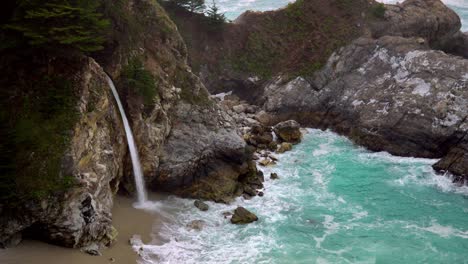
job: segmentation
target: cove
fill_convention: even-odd
[[[436,175],[430,166],[437,160],[398,157],[385,153],[373,153],[354,145],[347,139],[331,132],[309,129],[302,143],[286,154],[278,155],[280,161],[277,166],[265,168],[265,196],[247,200],[240,198],[228,206],[221,204],[209,203],[210,211],[202,212],[193,207],[193,200],[170,197],[164,200],[157,209],[163,216],[165,223],[159,233],[164,243],[144,245],[141,253],[143,257],[142,263],[390,263],[467,263],[468,252],[468,187],[453,184],[449,178]],[[240,205],[256,212],[260,221],[244,226],[235,226],[222,216],[222,212],[231,211]],[[204,220],[206,225],[200,232],[185,227],[192,220]],[[268,179],[271,172],[280,174],[279,180]]]

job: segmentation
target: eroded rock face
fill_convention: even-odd
[[[151,184],[153,189],[175,192],[183,196],[219,201],[223,201],[224,198],[233,196],[239,183],[239,176],[248,173],[250,169],[247,162],[252,159],[252,153],[246,152],[246,144],[238,134],[236,129],[229,117],[222,112],[215,104],[211,108],[207,108],[181,103],[174,114],[172,131],[164,146],[157,176]]]
[[[265,108],[276,119],[296,118],[305,125],[322,128],[332,128],[336,131],[347,135],[357,142],[375,151],[388,151],[395,155],[440,158],[450,153],[447,160],[439,163],[438,168],[449,170],[460,175],[467,175],[466,166],[466,137],[468,129],[467,117],[468,113],[468,60],[438,51],[430,50],[416,39],[409,39],[398,37],[384,37],[377,40],[367,39],[360,39],[332,55],[324,69],[309,79],[298,78],[288,83],[282,83],[280,79],[267,87]]]
[[[150,103],[131,86],[121,85],[121,89],[138,148],[147,186],[152,190],[173,192],[182,196],[220,201],[233,196],[239,184],[239,177],[252,170],[248,163],[252,155],[245,150],[246,145],[239,133],[233,119],[211,99],[205,87],[187,64],[187,53],[185,45],[175,26],[157,2],[146,0],[139,1],[133,0],[127,2],[129,15],[138,19],[143,31],[137,38],[123,35],[118,38],[127,38],[131,45],[127,45],[121,40],[102,61],[103,65],[118,81],[126,65],[136,57],[142,60],[145,69],[155,78],[157,94]],[[128,161],[126,167],[127,175],[131,175],[131,168]],[[127,184],[132,186],[133,180],[129,179]]]
[[[79,94],[79,99],[77,103],[79,118],[73,130],[69,149],[66,153],[63,160],[61,175],[71,175],[76,184],[66,192],[40,201],[32,201],[7,211],[2,211],[0,218],[0,245],[17,235],[28,227],[28,233],[33,233],[37,237],[56,244],[77,248],[88,246],[92,244],[101,245],[108,245],[116,236],[112,223],[111,209],[113,204],[112,196],[117,189],[118,180],[122,174],[123,157],[126,150],[126,141],[118,110],[115,105],[110,88],[107,83],[105,74],[101,67],[93,59],[82,59],[81,71],[73,74],[69,79]]]

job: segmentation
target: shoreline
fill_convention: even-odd
[[[129,240],[132,235],[140,235],[144,243],[153,243],[158,242],[159,238],[153,235],[154,231],[160,229],[162,222],[161,217],[156,213],[141,209],[133,208],[134,198],[117,195],[114,198],[114,205],[112,211],[114,227],[118,230],[119,234],[116,241],[111,247],[101,250],[102,256],[92,256],[83,252],[78,249],[66,248],[50,244],[36,240],[25,239],[17,247],[5,249],[0,249],[0,263],[5,264],[27,264],[31,263],[40,264],[105,264],[109,263],[126,264],[136,263],[140,258],[129,243]],[[162,195],[154,194],[150,194],[152,200],[156,201],[161,199]]]

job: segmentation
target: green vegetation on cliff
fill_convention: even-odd
[[[107,37],[109,22],[100,12],[102,1],[86,0],[52,0],[48,1],[36,0],[7,0],[2,11],[0,39],[0,69],[3,73],[0,79],[1,90],[0,95],[0,121],[2,125],[0,132],[3,139],[0,143],[1,156],[0,193],[0,204],[11,206],[22,203],[26,200],[37,200],[66,190],[75,183],[72,175],[65,175],[63,165],[67,162],[65,156],[74,125],[77,119],[77,97],[73,88],[72,71],[78,71],[82,55],[102,49]]]
[[[134,58],[129,61],[128,65],[123,68],[121,78],[123,86],[133,89],[143,98],[146,105],[152,105],[153,101],[157,95],[157,89],[154,77],[148,70],[146,70],[142,62],[139,58]]]
[[[10,86],[11,90],[2,92],[0,116],[2,124],[1,134],[6,137],[0,142],[0,148],[5,156],[2,160],[2,172],[0,176],[0,201],[7,201],[9,205],[32,199],[40,199],[54,193],[62,191],[73,185],[74,181],[71,175],[64,175],[60,174],[65,152],[68,146],[72,128],[76,119],[76,98],[71,83],[66,79],[52,75],[45,75],[21,81]],[[13,101],[14,105],[10,102],[4,102],[7,98]],[[6,84],[4,78],[1,84]]]
[[[252,12],[248,11],[237,18],[234,23],[224,23],[214,32],[209,25],[209,18],[200,14],[191,14],[183,9],[173,8],[169,10],[187,44],[189,55],[189,61],[195,72],[201,72],[204,78],[205,84],[213,93],[223,89],[223,80],[243,80],[255,76],[265,80],[277,75],[281,75],[287,78],[293,78],[300,75],[307,76],[321,68],[332,53],[336,50],[362,35],[370,16],[370,10],[375,3],[362,0],[298,0],[281,9],[265,12]]]
[[[54,51],[57,49],[77,50],[83,52],[90,52],[102,49],[102,45],[105,40],[105,31],[109,24],[108,20],[102,18],[102,14],[97,11],[101,1],[89,0],[52,0],[48,1],[36,0],[21,0],[17,2],[10,19],[2,28],[11,39],[16,40],[9,43],[19,43],[24,42],[31,46]]]

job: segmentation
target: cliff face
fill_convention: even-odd
[[[174,14],[184,36],[188,40],[191,63],[199,68],[204,81],[215,91],[232,92],[242,99],[263,107],[264,112],[257,115],[257,119],[268,125],[290,119],[296,119],[304,125],[322,128],[331,128],[352,138],[358,143],[377,151],[388,151],[396,155],[440,158],[446,157],[434,167],[439,170],[448,170],[458,175],[468,175],[465,164],[466,107],[466,59],[466,35],[460,32],[460,18],[439,0],[407,0],[400,4],[383,6],[370,2],[351,1],[353,9],[342,8],[343,1],[299,1],[281,10],[263,13],[247,12],[219,32],[216,38],[205,36],[196,19],[186,17],[179,11]],[[247,53],[258,48],[256,54],[272,53],[266,55],[270,60],[253,59],[259,64],[246,63],[240,70],[232,66],[232,61],[226,58],[238,48]],[[327,19],[332,19],[336,34],[331,38],[326,29]],[[251,65],[260,65],[269,70],[268,74],[259,74]],[[303,65],[312,65],[318,62],[317,67],[304,71]],[[332,47],[333,51],[340,50],[330,55],[322,47]],[[431,49],[446,51],[462,57],[451,56]],[[320,23],[314,23],[314,18],[319,18],[325,14]],[[201,37],[193,36],[192,32],[202,32]],[[256,36],[255,45],[251,45],[251,36]],[[318,53],[329,60],[324,64]],[[288,48],[287,52],[282,51],[282,44]],[[344,27],[348,29],[346,34],[341,34]],[[218,53],[225,54],[214,60]],[[296,25],[288,30],[289,23]],[[291,13],[299,8],[302,12]],[[218,72],[209,70],[218,67]],[[282,35],[281,41],[275,38]],[[270,41],[276,44],[266,45]],[[344,49],[337,49],[348,44]]]
[[[245,143],[240,136],[232,119],[209,98],[209,93],[187,64],[187,53],[185,45],[175,26],[160,6],[152,1],[135,0],[129,2],[126,8],[134,20],[116,34],[117,44],[109,48],[103,56],[102,65],[115,77],[124,96],[136,141],[140,149],[140,156],[146,180],[152,190],[175,192],[184,196],[203,198],[219,201],[232,197],[238,185],[238,177],[249,172],[248,163],[252,156],[245,152]],[[156,94],[149,102],[130,85],[125,83],[126,67],[135,58],[141,60],[145,70],[155,77]],[[131,24],[140,29],[137,36],[132,37],[123,33],[131,30]]]
[[[177,9],[168,9],[178,26],[187,44],[191,64],[209,90],[213,93],[235,89],[245,89],[243,98],[247,100],[260,88],[252,80],[266,80],[276,75],[280,74],[292,77],[304,74],[309,74],[322,67],[333,51],[365,33],[366,23],[371,20],[381,20],[371,12],[378,4],[367,1],[355,0],[351,1],[333,0],[299,0],[279,10],[267,12],[247,12],[243,14],[232,23],[213,28],[209,26],[209,20],[205,17]]]
[[[101,67],[93,60],[89,58],[83,58],[74,62],[76,71],[66,73],[61,76],[70,82],[77,96],[75,103],[77,119],[71,130],[68,145],[62,157],[62,163],[58,172],[59,178],[70,177],[72,185],[59,192],[47,194],[47,197],[37,197],[31,198],[19,205],[12,207],[8,204],[3,205],[0,218],[0,243],[6,246],[12,243],[18,243],[21,239],[21,231],[26,230],[26,234],[54,243],[70,247],[81,247],[90,245],[91,243],[108,244],[115,238],[116,234],[112,226],[112,217],[110,211],[112,207],[113,193],[117,190],[123,167],[123,158],[126,151],[125,138],[118,111],[114,105],[114,101],[107,83],[105,74]],[[42,156],[37,159],[47,160],[52,157]],[[40,191],[40,185],[30,191]]]
[[[430,49],[437,47],[460,35],[459,30],[460,25],[458,17],[439,1],[425,1],[409,0],[401,5],[388,7],[383,24],[390,23],[374,33],[374,37],[387,35],[376,39],[370,38],[361,38],[333,54],[324,68],[313,75],[301,77],[291,81],[280,78],[274,79],[265,87],[263,108],[266,112],[258,116],[262,121],[273,124],[279,121],[294,118],[309,126],[332,129],[348,136],[358,143],[376,151],[387,151],[396,155],[438,158],[443,158],[433,167],[438,170],[453,172],[460,180],[468,175],[466,166],[467,104],[467,89],[468,63],[466,59]]]
[[[265,109],[283,119],[294,117],[314,127],[329,128],[348,135],[358,143],[376,151],[388,151],[396,155],[440,158],[465,138],[467,126],[466,119],[468,111],[466,107],[468,102],[467,85],[468,61],[459,57],[451,56],[439,51],[429,50],[415,39],[409,39],[397,37],[383,37],[377,40],[367,39],[360,39],[333,55],[323,70],[308,80],[300,78],[285,84],[274,83],[267,87]]]
[[[133,179],[124,132],[119,114],[105,78],[104,70],[112,76],[118,89],[133,130],[148,187],[160,191],[169,191],[180,195],[222,201],[227,201],[233,197],[237,189],[242,187],[241,178],[255,176],[256,168],[251,163],[251,153],[245,151],[245,143],[240,136],[231,118],[209,98],[208,92],[186,63],[186,47],[174,25],[157,2],[150,0],[131,0],[116,6],[120,10],[106,9],[106,15],[113,20],[114,29],[104,51],[92,55],[99,63],[88,57],[69,63],[73,66],[60,76],[73,86],[74,95],[70,100],[75,118],[70,121],[71,125],[65,141],[63,157],[56,162],[61,164],[56,171],[43,174],[70,181],[67,185],[60,185],[60,191],[53,189],[44,196],[22,202],[18,205],[6,204],[0,207],[0,241],[4,247],[19,242],[22,233],[67,247],[85,248],[92,253],[101,246],[110,244],[117,234],[112,225],[112,196],[120,188],[133,193]],[[50,59],[44,70],[55,76],[55,70],[65,69],[67,65]],[[43,161],[48,162],[50,157],[42,156]],[[36,172],[27,170],[31,177]],[[17,171],[26,171],[26,167]]]

